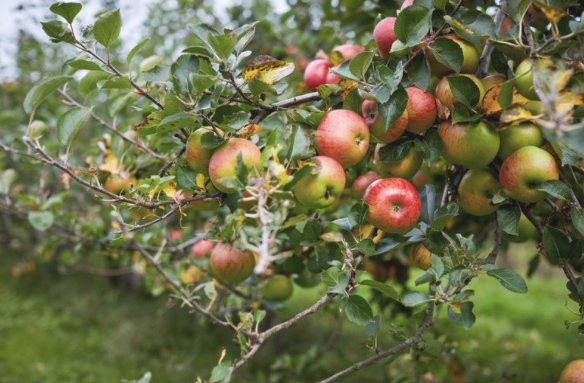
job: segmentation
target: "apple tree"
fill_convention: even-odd
[[[537,241],[529,276],[543,261],[564,271],[571,329],[584,333],[584,282],[582,270],[584,156],[582,32],[582,5],[569,0],[484,2],[407,0],[357,28],[364,31],[359,41],[321,48],[308,63],[292,48],[275,57],[259,47],[274,43],[260,33],[266,27],[254,20],[230,29],[208,24],[180,25],[189,35],[189,43],[171,60],[144,53],[154,41],[163,48],[164,38],[145,39],[121,54],[122,13],[115,9],[98,15],[92,25],[79,25],[80,3],[62,1],[49,6],[54,17],[41,26],[53,43],[76,51],[60,72],[38,80],[22,101],[29,120],[21,140],[0,143],[7,155],[32,163],[31,173],[43,172],[40,183],[23,188],[18,179],[25,176],[5,167],[2,174],[2,210],[25,216],[42,237],[42,250],[57,252],[64,267],[80,267],[94,251],[106,253],[109,271],[127,270],[152,294],[168,293],[196,315],[230,331],[241,353],[221,356],[211,375],[212,382],[229,381],[274,336],[326,306],[338,308],[347,320],[364,327],[363,343],[375,343],[374,352],[364,359],[321,378],[330,383],[378,361],[404,352],[423,353],[426,333],[438,321],[451,321],[467,329],[474,324],[473,301],[482,297],[470,287],[475,278],[496,278],[503,287],[519,294],[527,292],[527,284],[515,270],[497,266],[497,257],[507,242]],[[269,325],[267,319],[297,288],[319,286],[323,296],[304,310]],[[399,312],[409,316],[407,332],[392,345],[380,330]],[[73,249],[59,251],[62,242],[74,243]],[[350,24],[352,15],[348,10],[342,17]],[[352,10],[358,18],[367,8]],[[422,269],[410,280],[410,270]]]

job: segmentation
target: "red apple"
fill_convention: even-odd
[[[240,138],[231,138],[218,148],[217,148],[211,157],[209,164],[209,176],[215,187],[219,190],[226,193],[233,193],[235,189],[232,184],[237,180],[237,173],[238,161],[240,157],[245,167],[251,172],[261,170],[261,153],[258,147],[249,140]]]
[[[559,383],[584,383],[584,359],[579,359],[571,362],[563,369],[559,379]]]
[[[414,186],[406,180],[401,178],[385,178],[373,182],[367,189],[364,194],[364,201],[368,206],[368,218],[370,222],[381,230],[387,233],[403,233],[409,230],[415,226],[419,218],[421,211],[421,202],[417,192]]]
[[[378,110],[377,102],[370,100],[365,100],[362,104],[362,114],[364,117],[368,126],[372,140],[375,142],[387,144],[397,140],[403,133],[406,129],[408,124],[408,117],[407,110],[404,111],[399,119],[391,126],[386,131],[384,128],[384,123],[383,118],[379,115]]]
[[[399,11],[403,11],[404,9],[413,5],[413,1],[415,0],[404,0],[399,9]]]
[[[341,165],[335,160],[329,157],[323,156],[316,156],[311,159],[317,165],[311,173],[307,174],[298,181],[293,189],[296,199],[304,206],[315,209],[326,208],[333,205],[336,200],[341,196],[345,186],[345,174]]]
[[[207,240],[199,240],[191,247],[192,255],[195,258],[202,258],[210,255],[215,245],[214,242]]]
[[[419,134],[423,133],[433,125],[437,117],[437,111],[435,98],[432,94],[416,87],[409,87],[405,89],[408,95],[408,101],[406,109],[408,114],[408,125],[407,130],[414,133]]]
[[[304,72],[304,81],[306,85],[310,90],[314,90],[320,85],[327,83],[327,77],[329,74],[330,64],[328,60],[324,59],[317,59],[308,63]]]
[[[224,243],[217,243],[211,253],[210,259],[210,263],[214,272],[216,273],[218,277],[228,282],[238,283],[248,278],[252,273],[255,266],[255,256],[250,252],[241,250]]]
[[[365,173],[358,176],[353,183],[351,189],[352,195],[355,197],[362,197],[365,191],[370,184],[375,181],[381,177],[374,171],[369,171]]]
[[[344,44],[336,47],[332,50],[330,58],[331,62],[335,65],[337,65],[345,61],[347,61],[353,58],[366,50],[362,46],[354,44]]]
[[[364,158],[368,150],[370,134],[367,124],[363,118],[351,110],[337,109],[326,113],[319,125],[316,133],[315,142],[317,152],[321,155],[327,156],[336,160],[345,168],[355,165]]]
[[[379,51],[382,58],[387,58],[391,49],[391,47],[396,38],[394,31],[395,17],[386,17],[379,22],[375,27],[373,32],[373,36],[376,42]]]

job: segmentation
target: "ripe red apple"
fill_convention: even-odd
[[[363,197],[364,201],[368,206],[368,220],[381,230],[387,233],[403,233],[409,230],[415,226],[419,218],[421,210],[421,202],[417,192],[413,185],[406,180],[401,178],[385,178],[373,182],[366,190]]]
[[[426,270],[431,267],[431,258],[432,252],[426,248],[423,243],[419,243],[412,247],[411,254],[412,263],[422,269]]]
[[[533,64],[531,58],[527,58],[519,64],[515,70],[515,74],[514,85],[521,95],[530,100],[539,100],[539,98],[535,91],[533,83]],[[549,59],[538,59],[537,66],[540,82],[543,82],[541,71],[547,68],[553,67],[553,62]]]
[[[311,159],[316,165],[315,169],[310,173],[301,178],[296,184],[293,189],[296,199],[302,204],[307,207],[316,209],[330,207],[341,195],[345,186],[345,174],[341,165],[335,160],[329,157],[323,156],[316,156]]]
[[[373,32],[373,36],[376,42],[379,51],[382,58],[387,58],[391,49],[391,47],[396,38],[394,31],[395,17],[386,17],[379,22],[375,27]]]
[[[499,131],[501,142],[498,157],[503,160],[520,148],[526,146],[541,146],[544,142],[543,136],[539,128],[535,124],[528,122],[508,126]]]
[[[370,184],[381,177],[374,171],[369,171],[360,175],[356,178],[352,184],[351,190],[353,197],[362,197],[365,191]]]
[[[370,100],[365,100],[362,104],[362,114],[368,126],[372,140],[379,143],[390,143],[398,139],[406,129],[408,124],[408,117],[407,110],[405,110],[397,121],[385,131],[383,118],[379,115],[378,110],[377,102]]]
[[[438,83],[435,90],[436,97],[442,104],[452,111],[457,101],[451,91],[449,82],[448,81],[448,77],[443,77]],[[480,79],[473,75],[467,74],[457,75],[460,76],[464,76],[472,80],[479,90],[479,97],[477,103],[470,107],[474,108],[481,104],[482,101],[485,94],[485,88],[483,84]]]
[[[191,247],[192,255],[195,258],[202,258],[210,255],[215,245],[214,242],[207,240],[199,240]]]
[[[483,216],[488,215],[496,211],[496,207],[491,203],[491,199],[500,191],[500,186],[494,175],[487,169],[473,169],[466,172],[461,181],[458,188],[458,196],[460,204],[463,210],[469,214],[476,216]]]
[[[545,193],[537,190],[544,181],[559,180],[559,169],[553,156],[545,150],[534,146],[524,146],[516,151],[506,158],[501,167],[499,173],[499,182],[505,194],[514,199],[524,203],[530,203],[539,201],[545,198]]]
[[[558,383],[584,383],[584,359],[579,359],[570,362],[569,364],[564,367],[560,376]]]
[[[293,285],[289,277],[279,274],[272,277],[266,282],[262,289],[262,295],[265,300],[275,302],[279,302],[289,299],[293,292]]]
[[[304,81],[306,85],[309,89],[313,91],[319,86],[325,84],[332,84],[337,83],[341,80],[339,77],[329,72],[331,66],[330,62],[326,59],[317,59],[308,63],[304,72]]]
[[[326,113],[322,119],[317,129],[315,139],[315,144],[318,154],[330,157],[336,160],[344,167],[349,167],[354,165],[361,161],[368,151],[370,134],[367,124],[363,118],[351,110],[337,109]]]
[[[240,138],[230,138],[229,140],[216,149],[211,157],[209,164],[209,176],[215,187],[219,190],[226,193],[231,193],[235,191],[232,185],[237,179],[238,156],[240,157],[245,167],[251,172],[261,170],[261,153],[258,147],[249,140]]]
[[[403,11],[404,9],[413,5],[413,1],[415,0],[404,0],[399,9],[399,11]]]
[[[433,125],[437,117],[437,110],[434,96],[430,93],[416,87],[406,87],[406,91],[408,95],[408,101],[406,109],[408,114],[408,125],[407,130],[417,134],[422,134]]]
[[[496,156],[500,145],[500,139],[496,130],[484,121],[478,121],[467,123],[460,123],[452,124],[448,121],[444,121],[439,125],[438,132],[443,146],[442,153],[443,157],[450,163],[471,169],[486,167]]]
[[[380,151],[382,147],[381,145],[377,145],[374,152],[374,162],[377,172],[384,177],[399,177],[408,179],[413,177],[420,168],[423,160],[423,153],[415,149],[413,144],[404,158],[398,161],[390,161],[380,158]]]
[[[364,52],[364,47],[354,44],[344,44],[336,47],[332,50],[330,58],[331,62],[335,65],[337,65],[343,62],[350,60],[356,56],[360,53]]]
[[[186,144],[186,159],[190,168],[199,173],[207,174],[208,172],[209,162],[214,150],[204,148],[201,143],[201,137],[206,133],[212,131],[206,128],[200,128],[193,132],[189,137]]]
[[[210,262],[213,270],[218,277],[228,282],[238,283],[248,278],[252,273],[255,266],[255,256],[250,252],[241,250],[224,243],[217,243],[211,253]]]
[[[453,41],[461,48],[463,55],[463,62],[461,68],[460,73],[473,73],[477,71],[480,55],[480,53],[473,45],[466,41],[455,35],[443,36]],[[440,62],[435,58],[430,49],[426,49],[425,53],[431,69],[431,73],[439,77],[449,74],[455,71]]]

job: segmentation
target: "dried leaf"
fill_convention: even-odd
[[[484,111],[486,115],[492,115],[497,113],[502,110],[501,106],[498,101],[498,96],[501,89],[501,85],[495,85],[486,92],[481,105],[482,110]]]
[[[239,130],[238,135],[239,137],[244,138],[248,138],[258,133],[261,129],[260,125],[251,123],[249,123],[241,129]]]
[[[339,232],[329,232],[321,235],[320,238],[326,242],[339,242],[343,241],[343,235]]]
[[[566,15],[565,11],[559,8],[549,6],[541,1],[534,0],[533,3],[544,15],[551,23],[556,24]]]
[[[533,120],[533,115],[529,111],[524,108],[520,106],[514,106],[509,108],[503,112],[500,118],[500,122],[504,124],[525,122]]]
[[[358,83],[356,81],[345,79],[341,79],[340,83],[339,84],[341,87],[341,95],[343,99],[345,99],[349,92],[354,89],[358,87]]]

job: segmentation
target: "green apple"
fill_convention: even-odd
[[[541,146],[544,142],[543,136],[539,128],[535,124],[528,122],[512,125],[506,127],[499,131],[501,142],[499,150],[498,157],[503,160],[520,148],[526,146]]]
[[[218,277],[228,282],[238,283],[248,278],[253,272],[255,265],[255,257],[251,252],[241,250],[224,243],[217,243],[213,249],[210,256],[210,263],[213,270]]]
[[[240,138],[231,138],[215,150],[209,161],[209,176],[215,187],[219,190],[225,193],[232,193],[236,191],[233,185],[237,179],[237,173],[239,158],[250,173],[261,171],[261,153],[258,147],[249,140]]]
[[[516,67],[515,74],[514,84],[521,95],[530,100],[539,100],[534,88],[533,77],[533,63],[531,58],[526,58]],[[537,63],[537,68],[540,72],[544,69],[553,67],[553,62],[549,59],[540,59]]]
[[[411,145],[405,157],[398,161],[391,161],[381,158],[381,151],[383,147],[382,145],[377,145],[374,152],[374,162],[377,172],[384,177],[399,177],[408,179],[414,176],[421,166],[423,158],[423,153],[414,148],[414,145]]]
[[[443,157],[449,162],[456,165],[471,169],[486,167],[496,156],[498,152],[500,144],[500,139],[496,130],[490,125],[483,121],[478,121],[467,123],[458,123],[452,124],[447,121],[443,121],[437,130],[443,146],[442,153]]]
[[[331,206],[341,195],[345,186],[345,174],[341,165],[335,160],[329,157],[323,156],[316,156],[311,159],[315,164],[314,170],[310,173],[303,176],[294,186],[293,190],[296,198],[300,203],[308,208],[319,209]]]
[[[538,190],[542,183],[547,181],[559,179],[559,170],[555,159],[550,153],[543,149],[533,146],[524,146],[514,152],[506,158],[501,167],[499,173],[499,181],[502,188],[506,195],[518,201],[525,203],[532,203],[545,199],[545,193]]]
[[[208,174],[209,162],[214,150],[204,148],[201,143],[201,138],[205,133],[212,132],[210,129],[204,128],[199,128],[190,135],[186,144],[186,159],[190,168],[199,173]]]
[[[281,275],[275,275],[268,280],[265,284],[262,289],[262,295],[265,300],[275,302],[279,302],[289,299],[293,292],[293,285],[289,277],[279,274]]]
[[[496,211],[496,207],[491,202],[492,197],[500,191],[500,185],[492,172],[487,169],[473,169],[466,172],[461,181],[458,188],[458,196],[460,205],[464,211],[471,215],[478,216],[488,215]]]
[[[438,83],[436,87],[435,92],[436,97],[440,101],[442,105],[446,106],[448,109],[453,110],[454,106],[457,102],[457,101],[452,93],[448,80],[448,77],[443,77]],[[466,74],[456,75],[454,76],[464,76],[470,79],[477,87],[479,91],[479,97],[476,104],[470,106],[474,108],[481,104],[482,101],[485,94],[485,88],[483,82],[474,75]]]
[[[519,243],[525,242],[532,239],[536,239],[538,235],[537,229],[525,215],[521,214],[519,221],[518,228],[518,236],[505,234],[505,236],[510,242]]]
[[[461,48],[463,55],[463,62],[461,68],[460,73],[475,73],[478,67],[480,55],[480,52],[470,43],[455,35],[443,36],[453,41]],[[454,72],[455,71],[441,63],[435,58],[430,49],[426,49],[425,53],[429,63],[432,74],[440,77]]]

